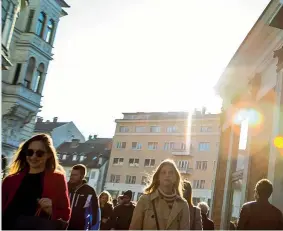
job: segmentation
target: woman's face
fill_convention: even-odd
[[[51,153],[47,153],[47,151],[43,142],[41,141],[34,141],[32,142],[31,142],[26,153],[26,158],[27,162],[29,165],[30,169],[36,169],[40,170],[40,169],[44,170],[45,169],[46,161],[51,157]]]
[[[176,175],[174,167],[168,164],[165,164],[161,169],[159,175],[159,181],[161,186],[169,187],[169,186],[173,187],[173,186],[177,181],[177,175]]]
[[[108,196],[106,195],[102,195],[100,198],[100,202],[104,204],[108,201]]]

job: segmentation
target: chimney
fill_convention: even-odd
[[[89,136],[88,140],[92,140],[92,135],[89,135]]]
[[[42,117],[38,117],[37,120],[37,122],[43,122],[43,118]]]
[[[71,144],[71,148],[75,148],[79,145],[79,141],[81,140],[77,139],[72,139]]]
[[[53,120],[54,123],[57,123],[58,121],[58,117],[54,117]]]
[[[97,139],[97,135],[93,135],[93,140],[96,140]]]
[[[205,115],[206,113],[206,107],[202,107],[202,115]]]
[[[46,120],[46,123],[49,123],[50,121],[51,120]]]

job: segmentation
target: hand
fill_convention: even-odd
[[[43,198],[38,201],[38,202],[42,210],[46,212],[49,215],[53,214],[52,213],[52,200],[48,198]]]
[[[109,220],[107,218],[102,218],[102,223],[105,223]]]

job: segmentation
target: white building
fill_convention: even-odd
[[[34,130],[34,134],[43,133],[50,135],[52,137],[54,146],[57,148],[60,145],[65,142],[70,142],[74,139],[79,139],[81,143],[85,142],[85,138],[83,135],[73,122],[58,122],[58,117],[54,117],[52,121],[47,120],[44,122],[42,118],[38,117],[37,121],[36,121]]]
[[[4,43],[6,49],[9,54],[9,59],[4,60],[9,67],[8,62],[12,62],[8,70],[3,70],[2,64],[2,154],[10,157],[21,142],[31,137],[34,129],[35,117],[41,107],[41,98],[47,71],[49,63],[52,59],[52,50],[56,32],[61,17],[68,14],[62,9],[70,6],[63,0],[28,0],[28,6],[22,9],[18,15],[20,3],[15,0],[11,1],[3,0],[2,3],[2,38],[2,48]],[[14,31],[11,29],[15,24]],[[2,50],[2,60],[3,58],[3,48]],[[17,14],[19,18],[16,20]]]

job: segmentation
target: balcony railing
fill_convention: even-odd
[[[182,168],[178,167],[178,168],[180,172],[180,173],[185,174],[192,174],[193,172],[193,168]]]
[[[172,149],[172,154],[178,156],[188,155],[192,155],[191,152],[191,150],[176,149],[174,149],[173,151]]]

